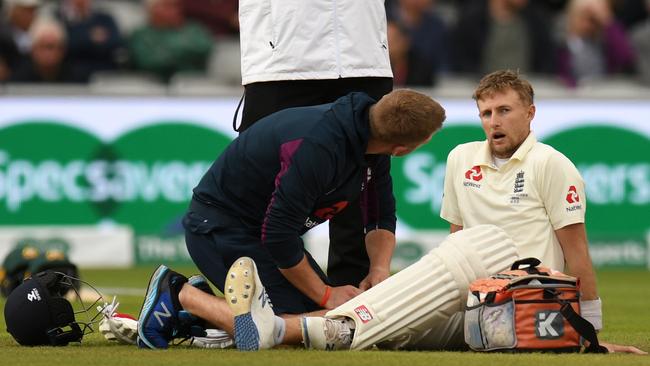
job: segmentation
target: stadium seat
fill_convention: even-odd
[[[212,53],[208,62],[208,72],[211,78],[215,80],[217,84],[234,86],[241,85],[241,68],[239,38],[223,38],[215,41]]]
[[[89,86],[91,94],[106,95],[156,95],[158,96],[167,94],[167,89],[165,85],[149,74],[133,72],[110,71],[94,73],[91,77]]]
[[[201,74],[177,73],[171,79],[169,85],[169,95],[172,96],[198,97],[205,96],[218,96],[229,97],[243,94],[243,87],[240,85],[226,85],[211,77]]]
[[[67,84],[55,83],[51,84],[45,83],[6,83],[0,87],[0,95],[9,96],[32,96],[36,95],[41,96],[72,96],[87,95],[88,87],[84,84]]]
[[[646,99],[650,98],[650,89],[645,87],[636,80],[630,78],[620,77],[611,77],[604,79],[595,79],[582,82],[577,91],[576,96],[588,98],[611,98],[613,97],[619,99]]]

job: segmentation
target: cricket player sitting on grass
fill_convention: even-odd
[[[375,101],[363,93],[351,93],[330,104],[287,109],[271,115],[256,123],[233,141],[215,162],[196,187],[190,208],[183,221],[188,251],[200,271],[230,300],[234,291],[225,284],[228,268],[241,256],[253,257],[262,283],[267,289],[261,303],[273,302],[276,316],[270,319],[276,330],[272,343],[298,343],[302,341],[298,315],[334,308],[387,278],[395,241],[395,205],[389,168],[390,156],[404,156],[429,141],[445,119],[445,110],[428,96],[411,90],[396,90]],[[188,313],[211,326],[233,333],[233,314],[225,301],[188,284],[186,278],[163,265],[152,275],[139,318],[138,333],[140,347],[165,348],[176,337],[188,336],[178,328],[180,321],[179,315]],[[362,201],[366,232],[365,243],[370,260],[370,270],[359,286],[330,286],[329,280],[304,248],[301,235],[311,228],[333,217],[358,198]],[[272,344],[258,340],[237,345],[245,349],[267,348]],[[297,326],[285,327],[285,320],[293,316]],[[239,304],[249,301],[250,290]]]
[[[485,224],[497,225],[512,237],[521,257],[538,257],[544,266],[560,270],[580,278],[582,292],[581,313],[597,330],[602,328],[601,303],[597,293],[595,276],[588,250],[584,221],[586,205],[583,181],[574,165],[562,154],[547,145],[537,142],[531,130],[531,123],[535,115],[534,92],[531,84],[512,71],[497,71],[483,77],[474,94],[486,140],[459,145],[448,156],[441,216],[451,224],[451,233]],[[463,346],[462,312],[458,312],[442,327],[425,336],[417,347],[434,345],[438,348],[455,348]],[[636,348],[603,343],[612,352],[638,352]],[[327,315],[341,313],[335,310]],[[442,338],[446,342],[433,342]],[[443,337],[441,333],[452,332]]]
[[[599,331],[602,327],[601,301],[598,297],[595,275],[589,253],[584,221],[586,206],[583,181],[577,169],[567,157],[551,147],[537,141],[531,129],[531,122],[535,116],[534,93],[531,84],[515,72],[506,70],[491,73],[482,78],[473,95],[476,102],[486,140],[461,144],[449,153],[447,163],[441,217],[450,223],[452,233],[460,230],[483,224],[494,224],[504,229],[515,241],[522,256],[539,258],[544,266],[556,269],[579,278],[581,282],[581,314]]]
[[[597,330],[602,328],[601,304],[597,294],[595,277],[588,251],[584,222],[585,199],[583,182],[576,168],[565,156],[548,146],[537,142],[529,127],[535,112],[532,86],[515,72],[499,71],[483,77],[474,95],[487,140],[460,145],[449,154],[441,216],[451,223],[452,234],[436,249],[413,265],[321,317],[304,317],[301,322],[304,343],[308,348],[327,349],[363,349],[374,345],[387,348],[418,349],[465,349],[463,333],[463,309],[468,283],[484,273],[493,274],[507,267],[517,251],[521,257],[538,257],[545,266],[563,271],[580,278],[582,285],[581,313]],[[228,301],[236,314],[251,314],[256,331],[249,333],[250,325],[236,323],[235,334],[244,333],[250,337],[264,339],[273,331],[265,328],[263,305],[242,299],[242,283],[249,283],[238,275],[242,267],[253,273],[255,269],[245,259],[231,270],[230,285],[238,291],[237,302]],[[600,342],[611,352],[646,353],[636,348]]]

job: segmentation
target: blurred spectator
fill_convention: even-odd
[[[458,72],[469,73],[486,73],[499,69],[517,69],[522,72],[533,73],[552,73],[554,66],[554,47],[550,33],[550,26],[549,21],[536,2],[525,0],[478,0],[469,2],[460,10],[458,23],[453,38],[455,66]]]
[[[393,72],[400,74],[395,77],[395,85],[402,85],[429,86],[435,84],[436,75],[447,70],[448,66],[447,38],[448,34],[446,26],[443,21],[434,11],[435,0],[398,0],[392,7],[388,14],[390,20],[394,23],[391,31],[396,41],[408,43],[407,54],[401,55],[403,50],[399,50],[399,58],[406,56],[404,67],[393,68]],[[391,61],[398,55],[391,50]],[[401,48],[401,44],[396,46]]]
[[[634,54],[629,40],[622,26],[614,17],[607,0],[572,0],[567,7],[564,41],[558,55],[558,70],[562,78],[568,85],[573,86],[585,80],[602,77],[606,75],[630,71],[634,68]]]
[[[567,0],[534,0],[537,2],[549,12],[555,15],[556,14],[564,11],[564,10],[566,6]]]
[[[422,58],[414,57],[413,54],[412,42],[409,36],[409,32],[401,24],[389,20],[387,28],[387,34],[389,49],[390,62],[393,73],[393,82],[395,86],[403,86],[407,85],[414,86],[431,86],[433,83],[433,71],[430,64],[426,63]]]
[[[34,21],[36,12],[41,4],[41,0],[6,0],[4,4],[3,12],[6,18],[0,17],[0,81],[6,80],[10,77],[11,73],[23,60],[28,58],[31,48],[31,38],[29,34],[30,27]]]
[[[66,39],[65,31],[61,25],[51,20],[40,20],[32,26],[30,31],[33,42],[32,43],[31,57],[19,65],[10,80],[14,82],[49,83],[81,82],[81,78],[77,75],[68,63],[64,62],[65,57]]]
[[[187,18],[200,22],[204,27],[208,28],[215,37],[230,36],[235,36],[239,34],[238,0],[182,0],[183,9]]]
[[[87,81],[90,75],[97,71],[117,69],[118,64],[126,62],[126,50],[118,28],[112,16],[102,12],[96,11],[93,7],[92,0],[63,0],[57,14],[65,27],[67,35],[67,53],[68,59],[72,66],[80,76]]]
[[[644,22],[632,29],[631,39],[636,52],[637,60],[637,70],[643,83],[650,85],[650,17],[647,17]],[[650,0],[645,0],[646,9],[648,14],[650,14]]]
[[[205,71],[207,61],[211,51],[213,41],[208,31],[199,24],[186,21],[182,9],[180,0],[147,0],[148,24],[136,30],[131,37],[129,45],[132,62],[136,69],[153,73],[166,81],[175,73],[181,71]]]
[[[646,0],[610,0],[613,4],[614,14],[621,24],[628,30],[638,24],[642,23],[646,18],[650,12],[646,6]]]
[[[13,48],[11,43],[6,44],[1,38],[0,41],[0,82],[6,81],[10,77],[11,73],[11,69],[6,59],[5,58],[5,54],[11,53],[16,48]]]

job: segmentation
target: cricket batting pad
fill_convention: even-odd
[[[429,330],[444,326],[454,314],[464,310],[469,285],[473,280],[493,274],[508,268],[518,257],[514,241],[501,229],[492,225],[481,225],[469,229],[465,229],[450,235],[436,248],[432,250],[417,262],[387,279],[383,282],[326,314],[329,318],[348,317],[354,321],[355,328],[351,349],[356,350],[365,349],[382,342],[386,343],[385,347],[400,348],[408,344],[416,342]]]

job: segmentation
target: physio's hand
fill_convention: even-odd
[[[362,291],[354,286],[346,285],[347,286],[332,287],[330,296],[328,300],[325,305],[325,309],[333,309],[362,293]]]
[[[367,276],[360,282],[359,287],[362,291],[367,290],[375,286],[390,276],[390,273],[388,269],[380,268],[376,268],[370,270]]]
[[[610,343],[600,342],[600,346],[601,345],[608,349],[609,353],[628,353],[642,355],[647,355],[648,353],[633,346],[629,346],[614,344]]]

